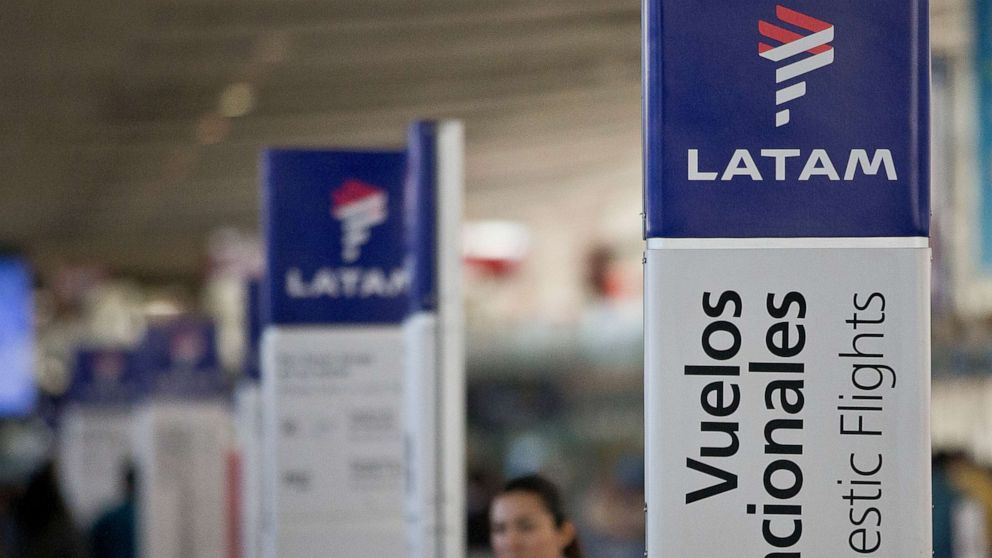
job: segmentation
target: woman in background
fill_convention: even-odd
[[[494,499],[490,508],[491,542],[496,558],[582,558],[575,526],[565,515],[558,489],[553,483],[539,476],[531,475],[511,480]]]

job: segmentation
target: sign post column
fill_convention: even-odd
[[[405,267],[403,197],[406,157],[402,151],[361,152],[272,150],[266,154],[264,182],[267,274],[264,302],[268,307],[261,350],[265,450],[264,557],[333,555],[337,557],[403,556],[405,543],[403,515],[402,372],[404,355],[402,321],[409,311],[409,275]]]
[[[925,0],[861,3],[812,0],[803,3],[649,0],[645,4],[645,360],[647,555],[665,558],[759,556],[821,558],[856,556],[920,558],[930,557],[929,308],[928,6]]]

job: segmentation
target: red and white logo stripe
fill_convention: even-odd
[[[797,60],[788,62],[776,70],[776,83],[780,85],[776,93],[776,106],[781,106],[806,94],[806,81],[801,81],[788,85],[784,84],[806,74],[831,64],[834,60],[834,48],[829,44],[834,38],[834,25],[779,5],[776,8],[776,16],[780,21],[809,34],[801,34],[776,24],[759,20],[758,25],[761,36],[779,43],[777,47],[761,41],[757,44],[760,57],[777,62],[783,62],[795,57],[803,57]],[[779,109],[776,114],[776,127],[785,126],[790,120],[790,109]]]
[[[360,257],[362,248],[370,239],[370,229],[385,222],[388,214],[388,203],[386,191],[374,185],[355,179],[348,179],[337,189],[331,192],[331,215],[342,222],[342,260],[346,263],[354,263]]]

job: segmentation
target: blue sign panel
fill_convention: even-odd
[[[871,2],[844,0],[648,0],[645,13],[644,123],[645,127],[645,233],[647,237],[735,238],[748,237],[864,237],[927,236],[929,224],[929,81],[928,6],[926,0],[883,0]]]
[[[85,349],[77,352],[70,385],[64,396],[64,401],[90,405],[124,405],[136,402],[141,397],[145,385],[139,376],[134,352],[121,349]]]
[[[412,263],[411,276],[411,312],[436,310],[438,296],[436,283],[437,251],[437,153],[438,131],[436,122],[417,122],[410,126],[408,136],[409,163],[406,192],[408,235]]]
[[[36,397],[36,388],[34,380],[34,341],[32,311],[31,275],[24,261],[14,258],[0,257],[0,363],[4,363],[0,369],[0,417],[23,415],[29,413],[34,406]]]
[[[267,277],[263,304],[268,306],[269,319],[272,324],[400,323],[408,311],[409,275],[405,265],[403,188],[406,169],[406,157],[404,152],[388,152],[269,150],[264,155],[263,216],[267,245]]]
[[[136,364],[146,385],[143,389],[151,396],[184,398],[216,396],[225,392],[226,386],[218,357],[215,327],[208,319],[184,317],[150,325],[136,358]]]

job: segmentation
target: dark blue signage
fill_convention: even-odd
[[[411,279],[410,312],[436,310],[438,297],[436,280],[437,270],[437,199],[438,127],[436,122],[418,122],[410,126],[408,136],[409,163],[406,187],[408,237],[407,242],[410,247]]]
[[[146,386],[139,376],[135,353],[121,349],[84,349],[77,352],[70,384],[64,396],[64,401],[87,405],[125,405],[133,403],[140,399]]]
[[[205,318],[183,317],[150,325],[136,358],[136,364],[145,384],[144,390],[150,396],[160,398],[184,398],[207,397],[225,394],[226,385],[218,357],[215,326]]]
[[[929,70],[928,9],[927,0],[884,0],[869,2],[845,0],[648,0],[645,12],[644,120],[645,132],[645,233],[647,237],[737,238],[744,237],[860,237],[927,236],[929,227]]]
[[[34,408],[37,393],[34,377],[34,331],[33,327],[31,277],[28,267],[22,260],[10,257],[0,257],[0,364],[0,417],[26,415]]]
[[[263,156],[263,217],[267,248],[266,286],[262,301],[268,308],[268,323],[280,325],[323,324],[399,323],[408,312],[409,276],[405,263],[403,186],[406,170],[406,154],[401,152],[269,150]]]

